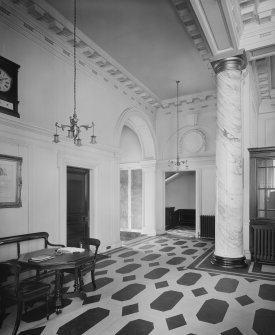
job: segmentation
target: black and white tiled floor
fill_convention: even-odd
[[[198,264],[213,247],[213,241],[200,240],[177,235],[167,234],[163,236],[141,238],[129,243],[122,248],[111,252],[97,263],[96,272],[97,290],[93,291],[88,273],[85,278],[87,298],[83,301],[78,298],[68,299],[64,302],[63,312],[59,315],[52,313],[48,322],[43,314],[43,308],[30,311],[25,314],[18,333],[22,335],[80,335],[84,334],[99,335],[145,335],[149,334],[154,335],[178,334],[183,335],[214,335],[218,334],[227,335],[275,335],[275,284],[272,267],[270,276],[263,279],[242,273],[237,275],[223,271],[209,271],[204,267],[201,271]],[[0,331],[0,335],[11,334],[14,317],[14,311],[12,307]],[[66,285],[71,289],[73,283],[69,281]]]

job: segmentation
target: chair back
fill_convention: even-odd
[[[86,250],[90,251],[92,249],[89,247],[93,246],[94,248],[94,259],[96,259],[99,247],[101,242],[100,241],[100,240],[93,238],[82,238],[80,242],[80,247],[85,249]]]

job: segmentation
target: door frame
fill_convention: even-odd
[[[123,169],[123,171],[127,171],[128,175],[128,190],[127,188],[128,194],[128,223],[127,228],[121,228],[121,225],[120,227],[120,231],[140,232],[141,233],[144,226],[144,184],[143,171],[142,167],[140,163],[133,163],[125,164],[127,163],[124,163],[120,164],[120,174]],[[131,171],[133,170],[141,170],[142,178],[141,202],[141,227],[139,228],[132,228],[132,222],[131,201]],[[121,199],[120,201],[120,207],[121,205]]]
[[[166,189],[165,180],[165,172],[171,172],[171,170],[167,169],[167,162],[163,162],[159,166],[157,173],[156,188],[157,194],[159,194],[159,200],[156,204],[156,228],[157,234],[166,234],[165,225],[165,187]],[[202,187],[202,173],[200,167],[190,167],[189,170],[191,171],[195,171],[196,197],[196,212],[195,233],[197,238],[200,231],[200,221],[201,209],[202,199],[201,201],[202,193],[201,191]]]
[[[59,180],[59,201],[60,205],[58,225],[59,225],[59,232],[58,241],[66,246],[67,238],[67,167],[73,167],[85,169],[89,170],[89,227],[90,235],[93,236],[96,234],[97,227],[95,226],[96,218],[96,202],[95,204],[96,198],[97,180],[98,168],[96,164],[92,162],[88,161],[78,161],[75,157],[71,156],[67,156],[65,157],[60,155],[58,158]]]
[[[67,186],[68,188],[69,179],[68,175],[71,174],[69,175],[75,174],[79,176],[81,175],[83,176],[84,174],[84,194],[85,202],[87,202],[85,206],[85,212],[88,221],[85,224],[84,231],[85,235],[84,236],[82,236],[86,238],[90,236],[90,170],[73,166],[67,166]],[[66,242],[68,245],[68,204],[67,206],[67,227],[66,225],[67,233],[67,242]],[[68,199],[68,189],[67,191],[67,201]],[[71,178],[70,181],[72,181]]]
[[[197,198],[198,200],[197,179],[197,170],[193,169],[189,170],[190,169],[186,170],[173,171],[169,170],[168,171],[164,171],[164,210],[165,212],[166,202],[166,183],[165,181],[166,177],[166,173],[170,172],[174,172],[177,173],[177,172],[182,175],[187,172],[194,172],[195,180],[195,191],[194,189],[195,195],[195,214],[196,212],[195,219],[195,225],[194,229],[196,237],[197,235],[197,231],[198,231],[197,227],[197,223],[199,223],[199,215],[197,218],[197,213],[198,203]],[[166,216],[164,219],[164,223],[165,225]],[[166,231],[166,227],[164,227],[165,229]]]

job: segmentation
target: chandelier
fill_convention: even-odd
[[[180,81],[176,81],[177,89],[177,98],[176,105],[177,123],[177,149],[176,160],[169,160],[168,162],[168,166],[170,167],[174,167],[178,169],[182,166],[185,165],[186,170],[188,167],[188,165],[187,160],[180,160],[179,155],[179,118],[178,101],[178,89]]]
[[[96,136],[94,135],[94,131],[95,125],[93,121],[90,125],[78,125],[78,119],[76,111],[76,0],[74,0],[74,21],[73,44],[73,50],[74,52],[73,56],[74,70],[74,92],[73,90],[74,103],[73,116],[70,116],[70,123],[69,125],[63,124],[59,124],[57,121],[55,124],[56,129],[56,133],[52,136],[54,136],[53,142],[55,143],[59,143],[60,141],[59,139],[58,128],[61,128],[63,132],[67,127],[68,131],[67,137],[70,139],[73,139],[74,143],[77,147],[82,145],[82,141],[80,137],[80,133],[82,128],[86,130],[86,131],[91,128],[92,130],[92,134],[90,143],[92,144],[96,144]]]

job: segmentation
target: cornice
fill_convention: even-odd
[[[178,99],[178,107],[186,112],[193,113],[195,113],[203,111],[209,109],[209,107],[216,108],[216,98],[217,96],[216,91],[206,91],[194,95],[194,94],[190,95],[180,96]],[[175,99],[168,99],[163,101],[163,112],[167,114],[170,113],[170,110],[172,106],[172,108],[176,108],[177,104],[177,100]]]
[[[212,55],[205,37],[191,6],[188,1],[184,0],[171,0],[171,2],[175,8],[176,11],[179,17],[186,29],[186,31],[191,38],[194,44],[202,58],[205,62],[208,69],[211,71],[213,70],[209,64],[209,61],[212,57]]]
[[[31,39],[35,39],[44,46],[68,61],[73,62],[73,25],[56,11],[52,8],[43,0],[2,0],[0,4],[0,16],[4,19],[7,24],[20,33]],[[146,87],[128,72],[109,55],[87,37],[84,33],[77,29],[77,53],[78,65],[93,76],[100,78],[133,101],[146,110],[154,113],[157,107],[161,107],[161,100],[156,96]]]

